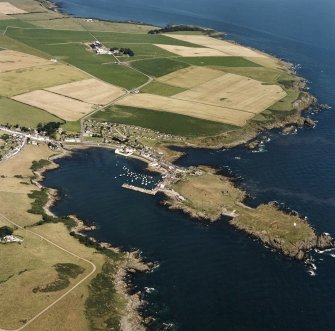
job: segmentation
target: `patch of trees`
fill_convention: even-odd
[[[13,233],[13,229],[7,226],[2,226],[4,227],[0,227],[0,238],[4,238],[5,236],[12,235]]]
[[[40,287],[41,286],[35,287],[32,291],[34,292],[32,293],[43,292],[53,292],[62,290],[66,288],[70,285],[70,278],[74,279],[76,278],[85,271],[85,269],[78,265],[70,263],[58,263],[53,266],[55,269],[58,275],[58,279],[44,286]]]
[[[115,261],[117,261],[122,258],[122,254],[113,251],[105,247],[101,246],[99,241],[91,239],[91,238],[86,236],[86,235],[79,234],[71,230],[70,235],[73,237],[79,240],[80,243],[85,245],[87,247],[96,249],[99,252],[107,256]]]
[[[2,134],[0,138],[5,141],[8,141],[10,139],[10,135],[6,134],[3,134],[3,136]]]
[[[210,34],[214,32],[215,31],[211,29],[207,29],[195,26],[189,25],[168,25],[160,29],[156,29],[148,31],[149,34],[156,34],[173,32],[186,31],[197,31],[202,32],[206,34]]]
[[[119,52],[120,54],[127,55],[131,56],[131,57],[135,55],[135,53],[129,48],[110,48],[110,51],[114,52],[115,51]]]
[[[40,159],[39,161],[34,160],[32,163],[32,166],[30,168],[33,172],[37,171],[47,166],[52,162],[49,161],[44,159]]]
[[[54,137],[57,132],[57,131],[62,123],[58,122],[50,122],[45,124],[41,123],[38,124],[37,129],[38,133],[45,132],[47,136],[52,137]]]
[[[70,230],[76,226],[76,222],[70,217],[69,216],[61,217],[56,217],[43,213],[42,216],[42,220],[41,220],[34,224],[34,226],[38,226],[43,225],[49,223],[57,224],[58,223],[62,223]]]
[[[28,194],[28,197],[33,200],[31,207],[32,208],[28,210],[29,213],[41,215],[45,214],[43,207],[45,206],[48,200],[48,190],[45,188],[44,187],[41,191],[37,190],[33,191],[32,192]]]

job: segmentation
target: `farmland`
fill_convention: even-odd
[[[5,96],[12,96],[40,89],[84,79],[89,77],[89,76],[74,68],[65,65],[52,64],[38,67],[33,67],[1,73],[0,74],[0,95]]]
[[[221,56],[224,54],[218,50],[209,48],[190,47],[171,45],[166,45],[156,44],[156,46],[182,57],[196,57],[205,56],[203,57],[212,56]]]
[[[292,105],[299,93],[279,82],[286,79],[286,73],[278,61],[261,52],[228,42],[197,33],[155,34],[148,34],[149,27],[141,25],[99,21],[68,17],[58,13],[49,13],[44,19],[41,13],[19,15],[1,24],[4,31],[7,26],[4,43],[9,44],[13,42],[16,48],[27,47],[27,53],[40,52],[40,59],[51,58],[57,59],[61,63],[67,63],[85,72],[88,76],[68,81],[57,81],[57,75],[49,75],[56,81],[43,84],[35,84],[22,78],[13,90],[11,86],[2,86],[3,95],[13,97],[32,106],[41,108],[65,120],[75,123],[80,117],[94,109],[86,105],[105,105],[125,93],[124,89],[132,90],[143,86],[138,95],[130,95],[119,101],[118,105],[135,109],[147,109],[161,113],[171,112],[174,116],[178,115],[190,117],[194,119],[231,125],[235,128],[245,126],[253,120],[268,120],[261,112],[271,109],[273,114],[286,109],[292,110]],[[108,47],[121,48],[130,48],[135,54],[131,57],[125,56],[97,55],[87,49],[87,44],[95,39]],[[46,91],[54,93],[48,95],[63,102],[70,107],[81,106],[81,111],[68,109],[61,112],[46,106]],[[96,92],[99,84],[108,83],[111,89],[105,91],[100,85],[100,92],[94,93],[92,87],[84,88],[85,80],[94,82]],[[44,71],[40,65],[26,70]],[[147,123],[146,127],[157,127],[156,123]],[[25,86],[25,82],[32,87],[29,91]],[[166,132],[172,132],[166,123]],[[189,130],[185,128],[185,135],[190,135]],[[32,95],[26,93],[32,92],[35,100],[30,100]],[[152,83],[147,76],[153,77]],[[160,125],[160,130],[164,132],[164,128]],[[38,73],[31,76],[38,77]],[[78,131],[77,125],[73,126]],[[35,79],[40,82],[44,80]]]
[[[185,69],[182,69],[169,74],[159,78],[158,81],[167,84],[175,86],[186,89],[194,87],[211,80],[218,77],[222,76],[222,72],[208,68],[192,66]]]
[[[109,84],[103,82],[92,78],[88,79],[66,84],[52,87],[47,89],[48,91],[65,96],[82,101],[87,103],[101,105],[105,105],[125,94],[125,91],[119,88]]]
[[[116,103],[119,105],[140,108],[146,107],[157,111],[166,112],[194,117],[199,119],[208,120],[221,123],[225,123],[237,126],[241,126],[245,125],[247,120],[251,119],[254,115],[253,113],[241,111],[229,108],[219,106],[200,103],[193,101],[177,99],[175,96],[171,97],[166,97],[142,93],[144,94],[130,95]]]
[[[167,34],[166,36],[191,43],[219,51],[223,54],[220,56],[235,56],[265,58],[269,56],[257,51],[255,51],[243,46],[235,44],[234,43],[202,35],[180,35],[170,34],[172,35]]]
[[[225,74],[221,76],[191,89],[174,96],[175,99],[185,100],[202,103],[208,105],[212,105],[230,108],[241,111],[253,113],[260,113],[272,105],[279,100],[285,97],[286,95],[282,88],[276,85],[264,85],[258,81],[238,75],[232,74]]]
[[[148,75],[152,76],[157,77],[163,76],[178,70],[188,67],[188,64],[182,63],[173,59],[163,59],[157,58],[159,59],[154,59],[144,60],[132,62],[132,64],[136,69],[140,70]]]
[[[16,7],[10,3],[8,2],[1,2],[0,5],[0,13],[7,15],[17,14],[21,14],[26,13],[25,11]]]
[[[147,85],[141,89],[141,92],[146,93],[154,94],[164,96],[171,96],[182,92],[186,89],[180,88],[182,87],[173,86],[168,84],[162,83],[158,80],[155,81]]]
[[[7,98],[1,97],[0,100],[0,124],[4,125],[6,124],[15,125],[17,124],[24,127],[37,127],[38,123],[58,122],[62,122],[59,118],[42,110]]]
[[[0,72],[12,71],[13,70],[28,68],[35,66],[45,65],[50,63],[50,62],[42,58],[41,58],[23,53],[18,52],[9,50],[4,50],[0,52]]]
[[[79,119],[92,111],[92,105],[83,102],[46,91],[42,90],[37,90],[35,91],[15,96],[13,99],[22,103],[45,110],[50,113],[54,115],[67,121],[75,121]]]

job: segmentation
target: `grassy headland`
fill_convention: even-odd
[[[200,167],[185,176],[171,187],[182,196],[185,200],[168,197],[166,204],[173,209],[180,209],[189,214],[194,218],[215,221],[219,220],[224,215],[232,217],[230,224],[258,239],[263,243],[283,253],[283,254],[296,259],[305,259],[308,253],[308,251],[320,245],[320,239],[323,235],[317,236],[313,228],[302,218],[294,214],[290,214],[279,209],[275,204],[271,203],[264,205],[260,205],[256,208],[250,208],[243,203],[246,194],[234,185],[230,179],[217,173],[214,169],[204,167]],[[330,247],[332,243],[331,239],[327,243]]]

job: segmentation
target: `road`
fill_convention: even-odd
[[[52,141],[49,137],[45,137],[37,135],[37,136],[26,133],[13,130],[7,128],[2,126],[0,126],[0,130],[11,134],[19,135],[24,137],[29,138],[32,140],[38,141],[41,142],[52,142]]]
[[[44,314],[59,302],[65,298],[74,290],[83,283],[95,273],[97,268],[95,264],[88,260],[76,254],[57,244],[45,237],[33,231],[23,227],[7,218],[6,216],[0,213],[0,218],[1,218],[20,229],[32,234],[45,241],[66,253],[83,261],[89,264],[92,268],[91,272],[87,275],[71,288],[52,303],[45,308],[34,316],[34,317],[27,321],[24,325],[19,328],[15,329],[0,329],[0,331],[18,331],[22,330],[39,318],[40,316]]]

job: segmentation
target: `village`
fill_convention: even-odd
[[[49,148],[53,150],[60,150],[80,146],[105,147],[114,149],[116,154],[125,157],[135,158],[147,163],[150,171],[156,172],[162,174],[162,179],[153,189],[148,189],[144,186],[140,187],[124,183],[121,187],[155,196],[159,192],[176,198],[180,201],[185,201],[185,198],[171,188],[174,184],[187,174],[192,174],[192,170],[179,167],[164,159],[164,154],[142,143],[141,139],[170,142],[184,139],[168,134],[164,134],[148,129],[127,125],[95,121],[90,118],[84,122],[82,138],[79,134],[69,136],[64,133],[61,128],[57,129],[57,137],[61,140],[55,140],[50,138],[45,131],[16,127],[0,126],[0,130],[3,134],[0,139],[2,155],[0,160],[7,160],[15,156],[23,149],[26,144],[30,144],[37,145],[41,143],[47,143]]]
[[[179,200],[184,201],[185,199],[171,188],[173,184],[182,178],[189,170],[177,166],[172,163],[165,160],[163,152],[158,152],[154,149],[142,143],[140,139],[145,139],[154,141],[167,142],[185,139],[168,134],[163,134],[149,129],[127,125],[104,122],[100,122],[89,119],[84,122],[84,138],[94,138],[103,144],[115,146],[115,153],[122,156],[136,158],[141,160],[147,163],[149,170],[162,174],[162,180],[152,189],[148,189],[127,184],[123,184],[124,188],[145,193],[151,195],[155,195],[159,192],[174,196]]]
[[[26,137],[16,134],[9,134],[4,131],[0,130],[0,160],[6,160],[13,157],[20,152],[20,151],[26,142]]]

